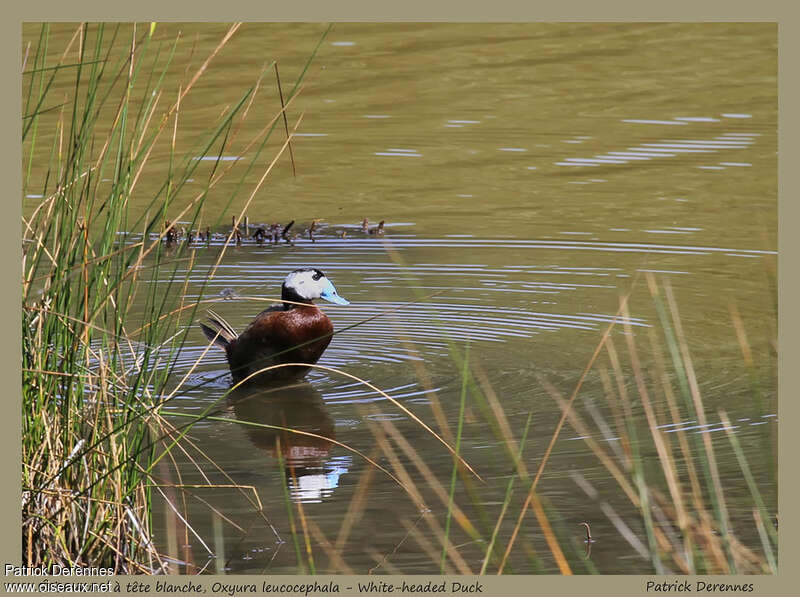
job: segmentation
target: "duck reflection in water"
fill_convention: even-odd
[[[249,384],[235,388],[229,396],[229,401],[237,418],[241,421],[255,423],[259,425],[244,425],[248,437],[255,447],[281,459],[285,468],[292,498],[304,502],[317,502],[328,496],[338,485],[339,477],[348,471],[351,460],[349,456],[330,457],[331,447],[335,444],[323,438],[335,439],[335,426],[320,392],[307,382],[281,386],[260,384]],[[303,432],[298,434],[288,430]]]

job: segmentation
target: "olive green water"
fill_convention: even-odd
[[[441,433],[432,405],[440,405],[455,435],[460,405],[462,360],[467,343],[471,369],[495,394],[518,441],[530,413],[533,421],[522,461],[535,472],[561,413],[541,378],[568,397],[618,308],[620,296],[630,292],[630,325],[654,388],[659,388],[647,330],[661,330],[644,274],[672,285],[710,424],[682,421],[687,433],[708,433],[714,439],[736,535],[755,550],[759,545],[748,491],[720,423],[719,408],[730,414],[771,513],[775,511],[776,489],[770,451],[777,428],[775,289],[770,284],[777,249],[777,28],[759,24],[337,24],[323,42],[297,97],[286,111],[290,128],[303,116],[292,145],[296,174],[286,152],[246,210],[252,222],[295,221],[297,233],[321,219],[314,242],[304,234],[292,243],[229,247],[206,295],[276,296],[284,274],[300,266],[321,267],[352,305],[325,309],[338,329],[383,314],[336,336],[319,364],[342,369],[381,388]],[[435,527],[445,526],[446,508],[423,473],[397,444],[392,448],[431,511],[425,512],[386,475],[343,447],[295,438],[287,452],[296,478],[289,480],[294,519],[298,535],[309,537],[317,571],[438,573],[441,546]],[[229,422],[205,421],[190,432],[191,442],[229,476],[192,451],[199,465],[180,459],[180,484],[229,486],[194,489],[184,502],[169,491],[196,533],[186,532],[163,503],[156,512],[157,542],[186,572],[287,573],[298,570],[274,433]],[[447,491],[454,462],[446,449],[392,403],[351,379],[322,369],[279,399],[267,395],[227,404],[222,417],[296,427],[336,439],[398,471],[380,441],[390,420]],[[595,539],[590,560],[600,573],[647,573],[653,570],[604,514],[601,503],[610,503],[645,545],[644,527],[608,474],[569,425],[564,426],[538,487],[554,523],[569,538],[564,550],[582,549],[580,521],[590,521]],[[316,24],[244,25],[219,55],[181,106],[177,148],[186,152],[273,59],[278,60],[283,87],[289,90],[327,26]],[[484,479],[472,496],[459,485],[454,499],[483,531],[497,520],[512,467],[488,411],[468,392],[460,452]],[[175,57],[173,90],[223,38],[226,25],[157,25],[157,39],[185,38]],[[208,352],[171,409],[198,413],[220,398],[230,385],[222,352]],[[532,514],[509,561],[514,572],[559,572]],[[229,222],[248,198],[249,190],[227,204],[239,177],[215,186],[204,206],[204,222]],[[464,561],[448,560],[447,571],[479,571],[483,551],[453,522],[452,540]],[[246,123],[254,131],[266,124],[280,105],[272,76],[266,78]],[[590,374],[575,405],[590,422],[590,402],[614,426],[600,376]],[[231,299],[213,307],[239,330],[264,306],[261,302]],[[748,337],[761,398],[756,400],[731,316],[734,304]],[[174,214],[202,189],[214,163],[207,162],[176,199]],[[178,370],[185,374],[206,346],[198,329],[181,355]],[[526,492],[518,482],[500,537],[504,547]],[[141,213],[158,190],[143,179],[136,188],[134,211]],[[276,135],[248,181],[250,190],[284,140]],[[223,243],[216,241],[194,252],[200,264],[213,264]],[[631,376],[627,376],[633,413],[649,433]],[[601,497],[590,499],[575,483],[576,472],[589,479]],[[651,395],[663,424],[672,423],[662,392]],[[54,48],[64,47],[74,29],[62,25],[50,40]],[[364,234],[359,223],[385,221],[384,236]],[[627,356],[625,326],[611,332],[617,351]],[[186,290],[187,300],[200,298],[199,276]],[[28,212],[39,202],[33,189],[23,203]],[[256,493],[264,507],[263,517],[249,501]],[[530,564],[532,548],[541,556],[541,570]],[[339,538],[341,563],[329,554]],[[570,559],[576,573],[588,570],[578,559]],[[592,425],[599,442],[615,442]],[[158,473],[178,484],[174,469]],[[24,39],[35,39],[37,28],[24,29]]]

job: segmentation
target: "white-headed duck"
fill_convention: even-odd
[[[235,384],[260,369],[282,363],[300,363],[313,364],[317,362],[331,341],[333,326],[329,318],[313,303],[314,299],[321,298],[339,305],[346,305],[350,302],[339,296],[333,284],[319,269],[307,268],[292,271],[283,281],[281,296],[283,303],[274,305],[258,314],[241,334],[237,334],[229,324],[210,310],[209,325],[199,324],[206,337],[225,351]],[[290,379],[304,376],[311,367],[283,367],[260,374],[257,381]]]

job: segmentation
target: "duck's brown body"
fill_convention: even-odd
[[[240,335],[229,341],[225,348],[227,357],[235,382],[241,381],[260,369],[281,363],[300,363],[313,364],[317,362],[331,341],[333,326],[330,320],[319,308],[311,304],[287,308],[279,307],[268,309],[259,314]],[[268,379],[286,380],[303,376],[310,368],[293,366],[274,369],[259,375],[259,380]]]
[[[333,333],[332,321],[312,302],[316,298],[322,298],[336,304],[347,305],[348,301],[339,296],[332,284],[320,270],[307,268],[294,271],[285,278],[281,292],[282,304],[275,305],[260,313],[241,334],[237,334],[229,324],[210,310],[209,325],[200,324],[206,337],[225,351],[235,384],[253,376],[260,382],[267,380],[286,380],[302,377],[319,359],[329,344]],[[265,368],[288,363],[302,363],[303,365],[280,367],[254,375]]]

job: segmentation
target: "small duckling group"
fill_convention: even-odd
[[[244,220],[244,232],[238,224],[233,216],[231,231],[227,233],[212,233],[208,225],[205,229],[193,230],[187,230],[185,226],[178,227],[169,220],[165,220],[165,230],[163,237],[167,245],[171,246],[181,241],[191,244],[198,242],[209,244],[213,240],[219,240],[224,241],[231,236],[237,245],[241,245],[245,240],[252,240],[259,244],[269,243],[276,244],[282,241],[293,245],[297,239],[307,234],[310,241],[315,242],[315,235],[321,228],[320,224],[322,220],[315,218],[303,232],[291,232],[296,220],[291,220],[288,224],[283,225],[276,222],[271,224],[258,224],[251,227],[247,216]],[[380,236],[384,234],[385,220],[381,220],[376,226],[371,227],[367,218],[361,221],[361,231],[369,235]],[[343,240],[349,234],[347,229],[343,228],[334,234]]]

